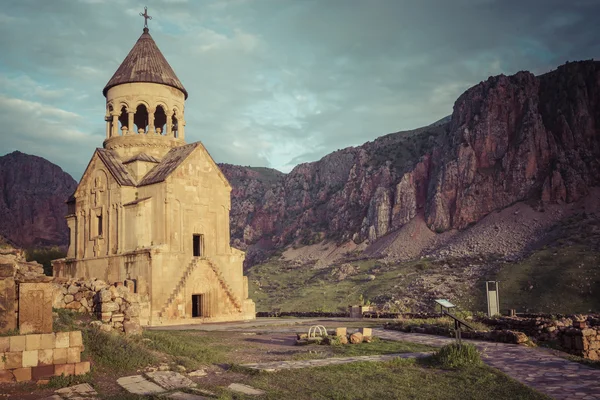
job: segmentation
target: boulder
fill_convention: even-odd
[[[360,333],[358,332],[351,335],[350,336],[350,343],[354,344],[358,344],[363,342],[363,335]]]
[[[137,323],[133,321],[126,321],[123,323],[123,327],[126,335],[138,335],[142,333],[142,331],[141,326]]]

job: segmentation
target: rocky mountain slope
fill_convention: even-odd
[[[0,157],[0,222],[0,235],[4,236],[20,247],[25,248],[33,246],[58,245],[66,245],[68,241],[68,231],[65,219],[66,211],[66,199],[75,190],[77,183],[72,177],[56,165],[40,157],[29,155],[17,151]]]
[[[294,243],[306,245],[327,238],[358,243],[373,243],[419,218],[432,233],[440,233],[467,228],[493,212],[524,200],[539,213],[550,205],[575,202],[588,194],[591,188],[600,184],[600,62],[585,61],[566,64],[551,72],[537,77],[528,72],[492,77],[468,90],[456,101],[451,119],[421,129],[387,135],[360,146],[336,151],[316,162],[301,164],[285,175],[272,170],[249,170],[243,167],[224,166],[224,171],[234,184],[232,199],[232,236],[239,245],[248,247],[250,264],[263,260],[270,250]]]

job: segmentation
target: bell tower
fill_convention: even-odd
[[[144,154],[160,160],[171,149],[185,144],[185,128],[184,103],[188,96],[187,92],[149,33],[147,20],[152,18],[145,13],[141,14],[145,19],[145,25],[142,34],[112,77],[103,89],[103,94],[106,98],[106,138],[103,144],[105,149],[116,151],[123,160],[132,159]]]

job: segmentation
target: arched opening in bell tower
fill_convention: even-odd
[[[157,134],[161,134],[162,135],[166,134],[165,126],[167,121],[166,113],[162,105],[157,105],[156,110],[154,116],[154,122]]]
[[[136,111],[134,117],[134,123],[136,126],[138,133],[146,133],[148,124],[148,112],[146,107],[143,103],[137,106]]]
[[[178,130],[178,116],[177,111],[175,108],[173,111],[172,122],[172,126],[171,131],[173,135],[174,138],[178,138],[179,137]]]
[[[118,117],[119,124],[119,128],[121,132],[122,133],[126,133],[123,131],[123,127],[127,127],[128,129],[132,128],[128,126],[128,117],[127,110],[125,106],[122,106],[120,112],[119,119]]]

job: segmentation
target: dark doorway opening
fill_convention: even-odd
[[[200,294],[195,294],[197,295],[192,295],[192,317],[203,317],[203,313],[202,312],[204,304],[204,295]]]
[[[193,235],[193,256],[195,257],[199,257],[203,256],[203,235],[199,234],[195,235]]]

